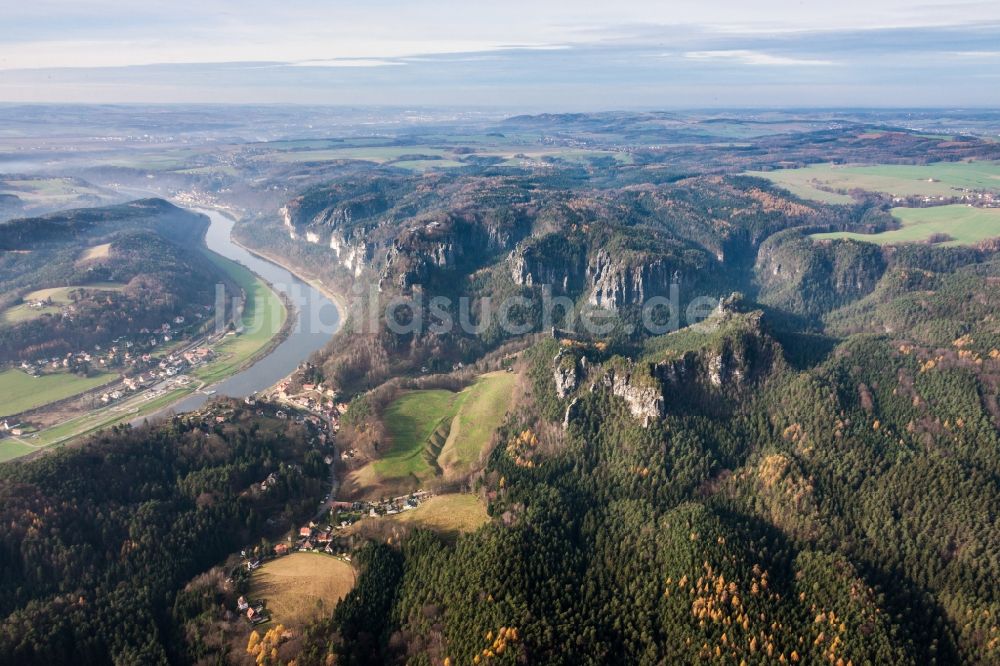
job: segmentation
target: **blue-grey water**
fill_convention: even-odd
[[[235,222],[217,211],[194,209],[210,218],[211,224],[206,236],[206,244],[209,249],[224,257],[242,264],[271,284],[274,289],[287,297],[295,309],[288,315],[296,318],[294,327],[287,337],[268,354],[246,369],[209,388],[218,394],[233,397],[244,397],[271,386],[296,369],[300,363],[325,345],[340,325],[340,314],[336,306],[318,290],[278,265],[254,255],[232,242],[230,235]],[[196,393],[171,406],[167,411],[182,412],[198,408],[212,396]]]

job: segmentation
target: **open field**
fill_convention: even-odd
[[[465,475],[476,462],[509,408],[515,376],[505,372],[493,372],[481,376],[470,386],[457,393],[441,389],[406,392],[387,408],[383,416],[390,440],[389,448],[383,457],[351,473],[350,483],[367,495],[408,491],[435,477],[459,478]]]
[[[338,602],[351,591],[356,581],[355,571],[350,564],[332,556],[319,553],[298,552],[267,562],[251,576],[249,597],[254,600],[264,600],[274,622],[282,623],[287,627],[301,627],[319,615],[330,615]]]
[[[477,156],[496,156],[504,159],[503,166],[518,166],[543,161],[547,158],[578,164],[588,164],[592,159],[611,158],[620,163],[629,164],[634,162],[633,155],[618,151],[594,150],[556,147],[544,149],[528,148],[522,150],[514,149],[495,151],[487,149],[476,153]]]
[[[392,166],[407,169],[413,171],[424,171],[430,169],[453,168],[468,166],[461,162],[449,159],[440,159],[436,160],[430,159],[424,159],[422,160],[404,160],[392,163]]]
[[[447,476],[463,476],[478,459],[484,447],[489,441],[508,411],[516,377],[513,373],[493,372],[481,376],[460,394],[462,403],[451,423],[450,432],[439,457],[439,464]]]
[[[386,517],[385,520],[391,520],[448,534],[473,531],[489,520],[486,508],[476,495],[468,494],[449,494],[431,497],[415,509]]]
[[[22,438],[21,442],[36,450],[67,442],[122,422],[131,421],[145,414],[151,414],[191,393],[191,389],[174,389],[155,395],[145,392],[130,399],[110,407],[100,408],[86,413],[44,430],[30,437]]]
[[[962,189],[1000,191],[1000,162],[942,162],[925,165],[886,165],[868,166],[814,165],[804,168],[747,173],[767,178],[801,197],[832,203],[849,203],[853,200],[845,194],[824,191],[825,188],[840,190],[860,189],[898,196],[919,196],[948,197],[963,194]]]
[[[79,261],[84,261],[108,258],[110,251],[111,243],[105,243],[87,249],[80,257]]]
[[[208,383],[214,383],[238,369],[268,345],[271,340],[280,330],[288,314],[283,302],[269,286],[242,265],[229,261],[209,252],[208,257],[247,293],[247,299],[242,316],[243,332],[238,335],[226,337],[224,341],[214,346],[217,359],[193,372],[193,376]]]
[[[391,439],[390,449],[381,459],[373,463],[374,470],[381,478],[393,478],[413,476],[420,480],[433,476],[436,471],[433,465],[446,434],[442,438],[437,452],[430,455],[435,443],[430,440],[439,428],[447,428],[455,413],[456,402],[461,394],[439,389],[438,390],[416,391],[405,394],[388,407],[384,415],[384,420]]]
[[[76,395],[110,382],[119,376],[111,373],[100,374],[86,378],[67,373],[61,373],[33,377],[17,369],[11,369],[0,373],[0,417],[15,414]]]
[[[55,314],[61,311],[61,306],[71,303],[70,292],[74,290],[83,288],[95,290],[117,291],[125,287],[122,283],[96,282],[90,284],[42,289],[28,293],[23,298],[24,303],[13,306],[4,311],[0,319],[3,323],[12,324],[35,319],[45,314]],[[45,301],[50,299],[53,304],[35,308],[27,304],[32,301]]]
[[[26,455],[34,451],[35,449],[19,441],[8,439],[0,439],[0,463],[6,462]]]
[[[990,238],[1000,237],[1000,209],[992,208],[975,208],[964,205],[949,205],[927,208],[894,208],[891,214],[902,222],[902,228],[877,234],[866,234],[847,232],[840,232],[813,234],[812,237],[819,240],[849,238],[883,245],[926,241],[935,235],[942,234],[948,235],[951,239],[941,242],[941,246],[971,245]]]

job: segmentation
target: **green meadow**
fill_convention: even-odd
[[[102,373],[87,378],[68,373],[50,374],[34,377],[16,369],[10,369],[0,373],[0,417],[16,414],[79,394],[113,381],[118,375],[111,373]]]
[[[972,245],[987,239],[1000,237],[1000,208],[976,208],[958,204],[925,208],[893,208],[892,213],[902,224],[901,228],[876,234],[867,234],[848,232],[840,232],[813,234],[813,238],[818,240],[847,238],[875,243],[882,245],[927,241],[936,235],[947,235],[949,239],[942,241],[940,246]]]
[[[381,459],[370,464],[371,470],[359,476],[373,482],[393,482],[410,479],[419,483],[439,475],[460,476],[476,462],[495,431],[500,425],[510,405],[515,376],[505,372],[493,372],[481,376],[471,385],[457,393],[441,389],[414,391],[403,394],[384,411],[383,419],[390,437],[390,448]]]
[[[948,197],[963,194],[962,189],[1000,191],[1000,163],[984,161],[968,162],[941,162],[924,165],[897,165],[851,166],[824,164],[797,169],[788,169],[763,172],[749,172],[747,174],[766,178],[800,197],[830,203],[849,203],[853,200],[848,195],[825,190],[845,190],[858,189],[898,196],[913,196]]]

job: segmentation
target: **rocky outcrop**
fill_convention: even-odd
[[[613,255],[605,249],[599,249],[586,267],[586,279],[589,290],[588,302],[592,305],[610,310],[617,310],[626,305],[639,305],[656,295],[665,295],[669,293],[670,284],[679,284],[682,277],[681,272],[661,257],[634,257],[629,261]]]
[[[544,236],[530,239],[511,252],[508,259],[512,279],[518,286],[551,286],[554,292],[566,294],[578,292],[583,287],[587,252],[586,247],[576,239],[569,239],[559,234],[551,234]]]
[[[634,361],[617,357],[587,371],[585,359],[564,351],[555,356],[553,372],[557,396],[561,399],[570,398],[587,379],[586,374],[596,376],[589,390],[605,390],[624,400],[630,414],[646,426],[664,417],[672,404],[697,402],[706,407],[712,407],[755,387],[769,376],[781,353],[778,344],[763,329],[761,311],[741,312],[731,308],[738,307],[738,299],[726,300],[702,331],[706,341],[700,347],[681,352],[669,352],[660,360],[644,360]]]
[[[329,246],[334,252],[338,262],[356,277],[360,277],[363,272],[369,265],[374,255],[375,247],[373,243],[361,241],[352,243],[337,231],[330,235]]]
[[[665,415],[665,403],[662,386],[648,374],[642,372],[636,373],[634,368],[618,368],[610,370],[602,377],[601,384],[610,389],[612,394],[624,400],[632,416],[642,421],[644,428],[655,420],[662,419]]]
[[[579,360],[573,355],[561,350],[554,360],[554,379],[557,397],[561,400],[567,397],[576,390],[580,383],[582,370]]]

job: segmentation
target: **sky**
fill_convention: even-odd
[[[842,0],[826,4],[809,0],[503,0],[297,0],[273,1],[103,0],[4,0],[0,10],[0,102],[189,103],[271,103],[512,108],[546,110],[725,107],[1000,107],[1000,1]]]

